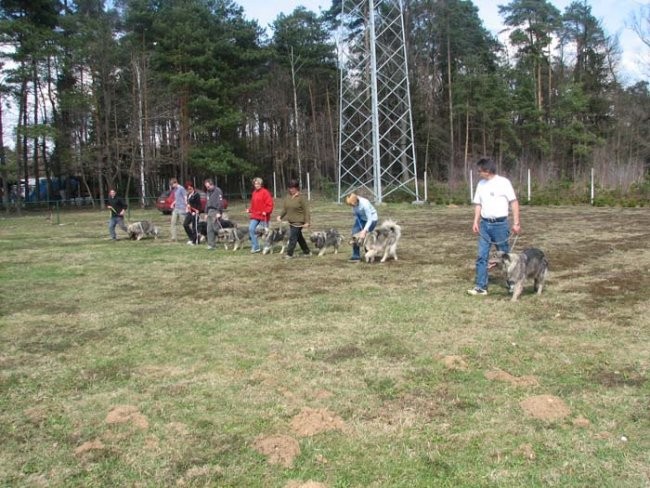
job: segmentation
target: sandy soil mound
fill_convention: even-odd
[[[129,405],[115,406],[108,414],[105,420],[107,424],[115,424],[130,423],[136,427],[144,430],[148,428],[149,424],[147,418],[139,412],[137,407]]]
[[[485,373],[485,378],[492,381],[500,381],[509,383],[514,386],[525,387],[535,386],[539,386],[538,380],[533,376],[525,375],[527,376],[516,377],[505,371],[500,370],[496,370],[490,371]]]
[[[299,481],[289,481],[285,486],[285,488],[329,488],[325,484],[309,480],[309,481],[305,482]]]
[[[256,439],[253,444],[253,448],[258,452],[267,457],[267,461],[271,464],[279,464],[287,468],[291,467],[295,458],[300,455],[301,450],[298,441],[290,436],[282,435],[277,435],[273,436],[261,436]]]
[[[76,448],[74,452],[75,456],[81,456],[94,450],[103,450],[105,447],[101,441],[96,439],[92,441],[88,441]]]
[[[306,407],[297,415],[292,419],[291,424],[292,429],[300,436],[312,436],[326,431],[335,430],[346,431],[346,425],[342,419],[326,409],[313,409]]]
[[[520,404],[525,413],[534,418],[551,421],[563,419],[570,414],[570,409],[560,398],[550,395],[541,395],[537,396],[533,396],[521,401]]]
[[[468,366],[464,359],[460,356],[454,355],[450,355],[442,358],[442,361],[446,368],[452,370],[466,371],[468,368]]]

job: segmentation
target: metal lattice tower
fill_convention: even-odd
[[[349,193],[364,189],[373,196],[376,203],[381,203],[386,196],[398,191],[410,193],[419,202],[412,117],[408,76],[402,0],[342,0],[342,21],[338,41],[341,80],[340,97],[339,180],[338,191],[339,202]]]

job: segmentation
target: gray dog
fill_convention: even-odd
[[[262,254],[273,253],[273,248],[276,246],[281,246],[280,254],[284,253],[285,248],[288,243],[288,228],[283,227],[272,229],[268,227],[265,227],[261,236],[260,236],[263,241],[263,249]]]
[[[234,251],[242,247],[248,236],[248,228],[231,227],[223,228],[218,229],[216,234],[217,242],[223,243],[225,249],[228,250],[229,245],[232,245]]]
[[[323,256],[325,253],[327,248],[330,247],[334,249],[334,254],[337,254],[342,241],[342,237],[336,229],[331,228],[326,231],[316,231],[311,233],[310,238],[311,241],[319,251],[318,256]]]
[[[401,236],[401,228],[397,223],[389,219],[385,221],[373,231],[366,234],[364,238],[359,237],[359,233],[353,234],[350,245],[358,244],[364,251],[364,258],[367,263],[373,262],[375,258],[381,256],[380,262],[383,263],[390,257],[397,261],[396,249]]]
[[[132,223],[128,225],[127,230],[130,240],[140,240],[145,237],[149,236],[155,239],[159,237],[160,233],[159,228],[149,221],[145,220],[146,221],[141,221]]]
[[[540,249],[534,248],[529,248],[520,253],[511,253],[497,252],[498,263],[503,270],[506,276],[507,282],[512,293],[512,301],[516,301],[522,293],[526,278],[530,278],[534,279],[534,289],[538,295],[541,294],[548,271],[548,261],[544,254]]]

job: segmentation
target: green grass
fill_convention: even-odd
[[[650,215],[645,209],[609,209],[582,207],[522,208],[523,233],[516,247],[540,246],[548,255],[552,272],[543,296],[534,296],[529,285],[518,303],[511,303],[501,278],[494,274],[488,297],[469,297],[464,291],[472,286],[476,241],[471,232],[471,208],[393,204],[380,207],[381,218],[393,218],[403,226],[398,262],[348,265],[349,246],[345,243],[339,254],[285,261],[279,257],[221,250],[214,252],[169,242],[168,219],[153,211],[135,210],[130,220],[151,219],[163,229],[162,240],[108,242],[105,212],[61,213],[59,226],[36,214],[0,221],[0,486],[188,486],[285,487],[313,481],[329,487],[647,486],[650,482],[650,402],[649,363]],[[288,468],[271,462],[254,448],[256,439],[284,434],[298,441],[301,450]],[[567,405],[571,414],[556,421],[526,416],[519,402],[538,395],[555,395]],[[313,209],[315,230],[335,226],[347,236],[352,221],[349,208],[317,201]],[[307,409],[320,410],[343,424],[312,435],[301,435],[291,423]],[[501,370],[515,377],[533,376],[537,385],[487,379],[486,373]],[[245,206],[234,203],[230,218],[245,225]],[[110,414],[128,407],[136,414],[111,423]]]

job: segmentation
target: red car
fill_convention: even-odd
[[[166,190],[160,195],[156,201],[156,208],[162,212],[162,213],[167,215],[172,213],[172,211],[174,200],[174,195],[170,190]],[[205,209],[207,201],[207,195],[202,191],[197,191],[200,195],[201,208],[201,212],[205,212]],[[225,210],[228,206],[228,201],[224,197],[223,201]]]

